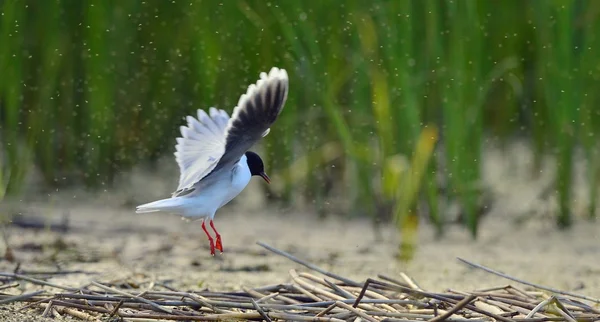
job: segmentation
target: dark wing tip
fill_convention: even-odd
[[[287,72],[283,69],[273,67],[268,74],[262,72],[256,84],[250,85],[246,93],[240,97],[238,104],[235,108],[233,113],[228,135],[236,128],[253,136],[257,133],[261,135],[273,124],[281,112],[287,98],[289,82]]]
[[[246,117],[255,121],[261,121],[262,124],[271,125],[276,119],[283,108],[288,92],[288,86],[289,82],[287,72],[283,69],[273,67],[269,73],[261,73],[258,82],[249,86],[246,94],[241,96],[236,109],[239,114],[247,114]]]
[[[256,141],[260,140],[275,121],[281,112],[287,98],[289,82],[287,71],[274,67],[267,73],[260,73],[260,78],[256,83],[249,86],[245,94],[241,95],[237,105],[234,109],[226,131],[226,150],[224,155],[220,162],[224,163],[239,159]]]

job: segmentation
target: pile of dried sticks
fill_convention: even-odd
[[[20,302],[19,310],[39,309],[43,316],[69,315],[82,320],[97,321],[112,319],[137,321],[148,320],[208,321],[215,320],[243,320],[342,321],[530,321],[591,321],[600,320],[600,309],[596,308],[600,301],[592,298],[528,283],[465,260],[459,259],[469,265],[526,285],[527,290],[511,286],[468,292],[450,290],[443,293],[426,292],[403,273],[398,279],[380,275],[360,283],[326,271],[265,244],[258,243],[263,247],[315,271],[321,275],[290,270],[291,282],[249,289],[237,292],[219,292],[207,291],[183,292],[160,283],[151,283],[144,288],[132,282],[106,283],[93,282],[81,288],[70,288],[48,282],[42,279],[11,273],[0,273],[0,304]],[[37,284],[45,288],[35,292],[15,296],[1,293],[5,289],[15,286],[22,281]],[[45,289],[59,289],[57,293],[50,293]]]

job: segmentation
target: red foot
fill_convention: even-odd
[[[210,225],[214,231],[216,235],[216,249],[218,249],[222,254],[223,252],[223,248],[221,238],[221,236],[217,231],[214,225],[213,220],[210,220]]]
[[[223,252],[223,248],[222,244],[221,237],[220,235],[217,235],[216,242],[216,246],[215,244],[216,249],[218,249],[222,254]]]
[[[205,222],[203,220],[202,227],[202,228],[207,236],[209,241],[211,255],[215,256],[215,247],[213,238],[211,236],[207,230],[205,226]],[[218,246],[220,242],[220,238],[218,237],[217,237],[217,244]],[[212,224],[212,221],[211,222]]]

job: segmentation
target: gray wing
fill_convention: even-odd
[[[248,150],[254,144],[269,133],[270,127],[275,121],[282,110],[287,98],[289,82],[287,72],[283,69],[273,67],[268,74],[264,73],[260,73],[260,78],[257,83],[249,86],[247,92],[241,96],[236,107],[234,109],[226,129],[226,140],[225,151],[218,163],[213,172],[228,165],[232,165],[237,162]]]

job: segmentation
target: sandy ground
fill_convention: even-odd
[[[384,274],[393,277],[404,271],[426,290],[441,291],[448,288],[470,290],[509,284],[507,280],[467,267],[455,259],[461,257],[535,283],[600,298],[600,224],[583,220],[583,210],[587,205],[585,188],[576,188],[574,194],[575,227],[566,231],[555,230],[552,211],[556,208],[553,195],[545,196],[544,192],[552,179],[548,174],[552,164],[550,159],[541,174],[532,175],[526,166],[531,160],[526,148],[517,144],[506,155],[494,150],[487,151],[484,163],[485,184],[493,194],[495,202],[482,222],[479,239],[474,243],[465,229],[451,224],[444,239],[436,240],[430,226],[424,223],[419,228],[417,253],[411,262],[406,263],[396,260],[399,237],[394,227],[387,225],[381,228],[382,241],[378,239],[371,223],[365,219],[346,220],[335,216],[322,220],[312,213],[303,211],[285,212],[280,209],[263,207],[264,199],[251,188],[262,183],[256,181],[232,204],[227,206],[218,213],[216,224],[223,237],[225,253],[210,257],[206,238],[198,222],[189,222],[172,215],[154,214],[136,215],[129,203],[144,194],[149,201],[168,190],[174,180],[157,175],[161,179],[152,184],[142,180],[158,180],[150,178],[125,180],[130,184],[122,193],[105,192],[91,199],[83,193],[67,191],[49,197],[5,203],[5,206],[26,216],[43,216],[53,222],[59,222],[64,215],[68,216],[70,229],[67,233],[11,227],[7,230],[8,239],[21,270],[77,269],[95,274],[73,274],[52,278],[53,282],[76,287],[94,280],[103,281],[134,276],[139,279],[164,281],[174,288],[225,290],[265,285],[289,280],[290,268],[306,269],[257,245],[261,241],[338,274],[358,281]],[[0,307],[0,319],[4,321],[37,321],[40,311],[28,309],[23,316],[13,313],[14,307]],[[12,271],[17,264],[0,260],[0,271]],[[584,172],[578,171],[578,187],[583,186]],[[14,294],[29,289],[32,285],[24,284],[22,289],[13,289]],[[151,186],[152,194],[135,188]]]

